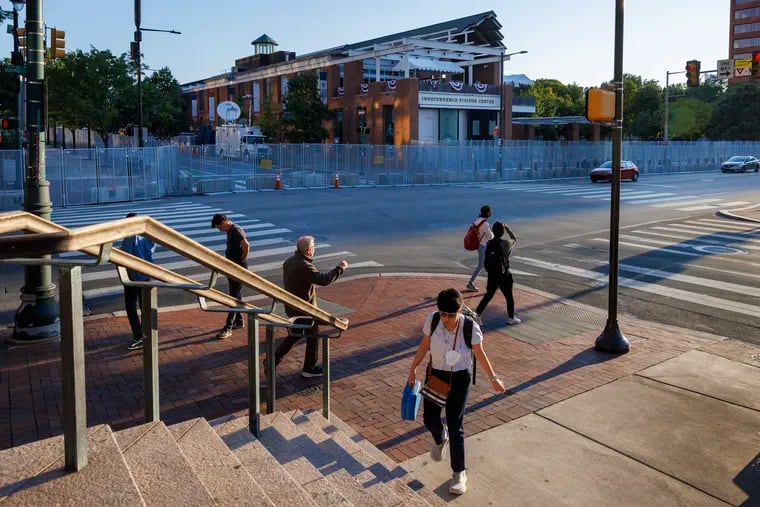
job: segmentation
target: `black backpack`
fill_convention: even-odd
[[[471,360],[473,367],[472,385],[476,385],[476,362],[472,348],[472,336],[473,322],[477,322],[479,325],[483,325],[479,315],[464,304],[461,312],[464,318],[463,330],[463,334],[466,345],[471,351]],[[434,333],[440,321],[440,312],[435,312],[432,318],[430,336]]]
[[[500,242],[502,240],[495,238],[488,241],[484,256],[484,268],[487,273],[499,275],[506,273],[508,267],[508,263]]]

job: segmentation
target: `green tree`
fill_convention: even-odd
[[[710,139],[723,140],[749,140],[756,141],[760,140],[760,122],[756,119],[760,118],[760,85],[755,80],[732,85],[717,101],[714,114],[707,130],[707,135]]]
[[[143,82],[143,105],[144,125],[155,135],[159,137],[168,137],[180,133],[185,123],[184,104],[181,88],[169,69],[165,67],[155,72]]]
[[[585,107],[585,98],[583,88],[575,83],[566,85],[555,79],[536,79],[532,85],[519,92],[520,95],[532,96],[536,98],[536,116],[541,117],[566,116],[583,115]]]
[[[320,142],[329,136],[329,132],[322,125],[323,121],[329,120],[331,116],[326,106],[321,99],[318,86],[319,82],[316,72],[310,71],[299,74],[288,82],[288,92],[284,100],[283,125],[285,129],[285,135],[288,141],[295,143],[311,143]]]
[[[704,136],[707,128],[711,121],[716,105],[707,103],[695,98],[684,98],[679,100],[670,106],[671,118],[669,133],[673,140],[691,140],[698,139]]]
[[[267,100],[264,100],[263,109],[258,125],[262,132],[262,134],[271,140],[275,140],[280,143],[279,135],[281,130],[281,116],[273,110],[271,103]]]
[[[630,97],[629,101],[624,100],[627,110],[624,114],[624,134],[643,140],[655,140],[660,138],[664,121],[662,90],[657,82],[653,80],[647,80],[636,84],[635,93],[629,94],[628,89],[624,89],[624,97]]]
[[[49,123],[72,129],[88,127],[104,138],[106,134],[124,126],[125,117],[134,117],[130,110],[134,111],[135,97],[134,82],[131,75],[131,65],[125,54],[116,57],[108,50],[102,51],[92,47],[88,53],[79,50],[66,53],[64,58],[50,62],[46,68]]]

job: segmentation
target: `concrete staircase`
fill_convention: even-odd
[[[161,422],[150,423],[113,433],[107,424],[88,428],[88,465],[79,473],[64,472],[62,435],[0,452],[0,502],[3,506],[20,505],[121,505],[202,506],[206,505],[295,506],[411,506],[444,505],[443,500],[410,476],[404,469],[334,416],[328,421],[315,411],[276,413],[262,417],[260,439],[248,431],[246,415],[230,416],[208,422],[204,419],[193,419],[167,427]]]

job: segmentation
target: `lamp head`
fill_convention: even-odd
[[[15,12],[17,12],[21,11],[24,7],[26,3],[26,0],[11,0],[12,5]]]

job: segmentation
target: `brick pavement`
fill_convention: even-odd
[[[471,392],[465,424],[466,435],[470,436],[641,370],[706,344],[714,337],[622,317],[619,324],[632,344],[632,352],[618,357],[594,352],[593,343],[605,319],[604,313],[518,286],[515,290],[517,312],[524,321],[520,326],[501,328],[505,311],[504,299],[499,293],[485,311],[485,348],[498,374],[509,386],[508,394],[494,395],[482,372]],[[430,449],[430,439],[420,421],[400,421],[399,409],[400,397],[426,314],[435,309],[434,297],[443,287],[463,287],[467,278],[458,276],[381,276],[352,277],[318,291],[320,298],[350,309],[351,328],[338,340],[332,341],[332,412],[397,461],[422,454]],[[246,409],[247,397],[246,335],[242,329],[230,339],[222,341],[213,338],[223,319],[223,314],[209,314],[195,309],[159,313],[161,418],[169,424],[199,416],[210,419]],[[60,350],[58,344],[6,349],[7,329],[0,339],[0,450],[62,433]],[[139,424],[142,419],[142,354],[125,350],[131,334],[126,317],[87,318],[85,325],[88,426],[106,422],[117,429]],[[320,379],[302,379],[299,374],[303,356],[303,343],[296,346],[277,369],[277,410],[321,407]],[[481,295],[465,292],[465,303],[474,308]]]

